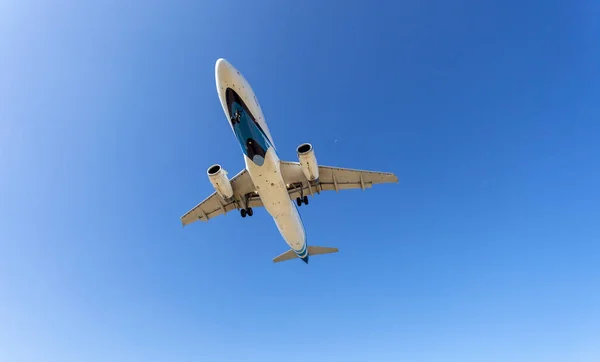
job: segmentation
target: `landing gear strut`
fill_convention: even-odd
[[[247,216],[252,217],[253,215],[253,210],[252,208],[248,206],[250,195],[248,194],[247,193],[244,197],[242,206],[243,204],[245,207],[240,209],[240,214],[242,218],[245,218]]]

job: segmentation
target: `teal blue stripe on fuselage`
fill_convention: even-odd
[[[232,114],[235,114],[239,110],[240,114],[239,122],[236,122],[233,126],[234,132],[244,154],[260,167],[264,164],[264,159],[268,150],[272,145],[268,138],[256,124],[244,108],[239,103],[235,102],[231,106]]]
[[[302,248],[300,251],[294,250],[298,256],[298,257],[303,258],[307,257],[308,255],[306,237],[306,233],[301,215],[296,204],[294,203],[293,202],[294,207],[295,207],[300,220],[301,226],[304,231],[305,235],[305,240]]]
[[[305,257],[307,254],[307,246],[306,242],[305,242],[300,250],[294,250],[295,253],[301,258]]]
[[[271,141],[257,121],[256,117],[251,112],[241,97],[231,88],[227,88],[226,92],[226,100],[227,108],[234,132],[244,154],[256,164],[261,167],[264,163],[264,159],[269,148],[274,148]]]

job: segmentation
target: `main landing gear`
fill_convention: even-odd
[[[308,197],[306,195],[302,197],[298,197],[296,200],[297,205],[300,206],[303,204],[308,205],[309,203]]]
[[[245,209],[241,209],[240,212],[242,218],[245,218],[247,216],[252,217],[253,215],[253,209],[251,208],[247,208]]]
[[[253,215],[253,210],[252,208],[248,206],[250,197],[250,194],[246,194],[244,197],[243,202],[243,204],[239,206],[245,206],[245,207],[240,209],[240,214],[242,218],[245,218],[247,216],[252,217]]]

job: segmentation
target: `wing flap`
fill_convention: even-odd
[[[282,161],[281,168],[285,182],[289,185],[288,190],[291,198],[294,199],[303,195],[310,195],[324,191],[336,191],[354,189],[362,189],[371,188],[374,184],[393,183],[399,182],[397,176],[392,173],[326,166],[319,166],[319,180],[318,184],[314,185],[309,184],[302,172],[301,165],[297,162],[292,162]]]
[[[393,173],[362,170],[325,166],[319,166],[319,178],[320,182],[326,184],[351,185],[358,185],[359,188],[363,184],[374,184],[398,182],[398,178]]]
[[[259,196],[255,191],[254,185],[246,169],[244,169],[231,179],[232,188],[234,192],[234,196],[232,200],[228,201],[223,200],[215,191],[180,218],[183,226],[184,226],[199,220],[206,221],[220,215],[223,215],[231,211],[240,207],[244,204],[244,200],[247,199],[248,207],[259,207],[263,206]]]
[[[225,202],[215,191],[210,196],[196,206],[182,217],[181,219],[184,226],[198,220],[207,221],[212,218],[228,212],[237,208],[236,203],[234,202]]]

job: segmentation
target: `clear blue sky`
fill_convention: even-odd
[[[0,13],[0,361],[425,361],[599,361],[600,355],[600,47],[599,5],[593,1],[440,1],[361,2],[285,1],[150,1],[146,2],[22,1],[2,1]],[[218,161],[232,174],[243,168],[243,157],[219,105],[214,82],[214,63],[220,56],[228,59],[245,74],[259,97],[282,159],[295,160],[295,146],[311,141],[322,164],[396,172],[401,183],[362,191],[323,194],[301,209],[311,244],[339,247],[341,253],[275,265],[270,260],[287,249],[269,215],[262,208],[250,219],[233,214],[181,229],[180,216],[213,191],[206,177],[206,167]]]

